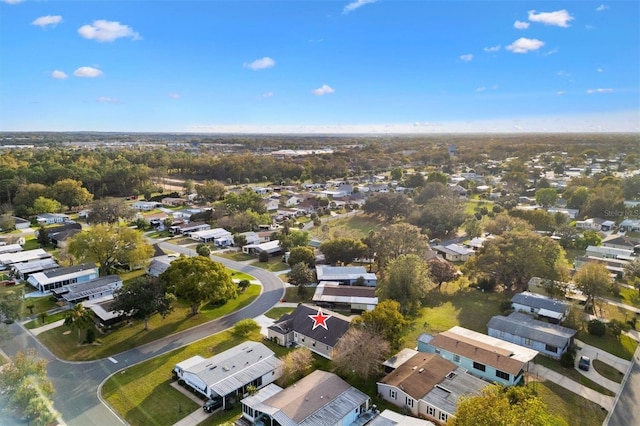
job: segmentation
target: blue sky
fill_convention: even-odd
[[[282,132],[390,133],[552,131],[640,131],[640,5],[639,1],[431,1],[427,0],[285,1],[184,1],[170,0],[62,1],[0,0],[0,130],[35,131]]]

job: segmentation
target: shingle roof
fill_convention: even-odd
[[[488,328],[518,336],[558,347],[563,347],[571,337],[576,334],[576,330],[537,320],[529,315],[523,313],[515,312],[506,317],[504,316],[496,316],[492,317],[487,326]]]
[[[332,311],[323,309],[323,313],[331,316],[326,320],[327,330],[322,327],[318,327],[313,331],[314,321],[308,316],[317,314],[318,308],[304,304],[300,304],[293,312],[284,315],[269,328],[274,331],[285,334],[291,331],[294,331],[319,342],[321,342],[331,347],[335,346],[340,338],[346,333],[350,325],[350,320],[343,316]]]
[[[418,353],[383,378],[380,382],[381,383],[396,387],[417,400],[423,398],[434,386],[442,381],[449,373],[457,368],[455,364],[435,354]]]

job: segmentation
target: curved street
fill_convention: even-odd
[[[242,309],[226,316],[121,353],[107,359],[84,362],[69,362],[58,359],[20,324],[15,323],[8,327],[14,338],[2,345],[4,350],[10,357],[20,350],[35,348],[40,357],[49,361],[47,368],[49,377],[53,383],[56,392],[53,398],[55,408],[60,414],[63,421],[68,425],[88,426],[93,425],[99,426],[123,424],[124,422],[101,401],[99,395],[99,388],[102,382],[111,375],[127,367],[165,353],[224,330],[234,325],[238,321],[245,318],[253,318],[266,312],[284,297],[284,283],[274,274],[263,269],[211,255],[213,260],[217,261],[232,269],[252,275],[262,283],[262,292],[254,302]],[[189,255],[196,255],[194,250],[162,241],[159,246],[168,251]]]

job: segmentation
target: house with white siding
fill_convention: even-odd
[[[343,285],[355,285],[361,277],[364,281],[364,285],[375,287],[377,284],[377,276],[373,273],[367,272],[366,268],[362,266],[342,266],[316,265],[316,274],[318,282],[324,281],[331,282],[337,282]]]
[[[55,269],[43,272],[34,273],[28,277],[27,282],[38,290],[43,293],[72,284],[86,282],[98,278],[99,274],[98,267],[91,263],[90,263]]]
[[[41,249],[36,249],[17,252],[0,254],[0,270],[8,269],[13,265],[20,263],[24,263],[34,261],[47,259],[52,258],[51,254],[40,248]]]
[[[52,292],[56,297],[70,303],[78,303],[87,300],[95,299],[111,295],[117,290],[121,288],[123,284],[122,279],[117,275],[110,275],[101,277],[88,281],[80,282],[53,289]]]
[[[512,304],[512,309],[516,312],[522,312],[535,315],[541,318],[556,322],[560,322],[565,318],[568,313],[570,305],[567,302],[540,294],[526,291],[514,295],[511,300]]]

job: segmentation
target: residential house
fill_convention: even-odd
[[[377,276],[373,273],[368,273],[365,267],[361,266],[342,266],[316,265],[316,275],[318,281],[338,282],[342,285],[353,285],[362,280],[364,285],[374,287],[377,285]]]
[[[397,413],[388,409],[384,409],[380,414],[367,424],[367,426],[435,426],[435,424],[429,421]]]
[[[164,206],[168,206],[172,207],[181,206],[187,204],[188,200],[184,198],[170,197],[166,197],[161,199],[161,204]]]
[[[306,347],[319,355],[332,360],[334,347],[350,327],[350,318],[328,310],[322,310],[322,314],[330,316],[326,320],[326,328],[316,325],[316,321],[310,317],[318,314],[318,307],[300,303],[293,312],[284,315],[271,326],[267,328],[267,337],[282,346],[288,347],[296,345]]]
[[[223,408],[249,394],[249,386],[261,389],[278,379],[282,373],[282,361],[268,348],[260,342],[247,341],[223,352],[208,358],[204,358],[198,355],[192,357],[177,364],[172,371],[181,384],[188,385],[196,392],[210,399],[222,398]]]
[[[522,346],[531,348],[543,354],[553,358],[558,359],[572,346],[576,330],[542,321],[537,320],[527,314],[518,312],[514,312],[507,316],[493,316],[487,325],[489,336],[495,337]]]
[[[304,201],[304,198],[300,196],[294,195],[286,199],[285,204],[286,207],[295,207],[297,206]]]
[[[192,216],[194,215],[202,212],[202,209],[196,208],[193,208],[189,209],[185,209],[172,212],[172,217],[177,220],[184,220],[189,221]]]
[[[249,231],[251,232],[246,232],[238,234],[244,236],[246,241],[246,244],[258,244],[262,242],[258,233],[257,232],[253,232]]]
[[[624,259],[620,259],[606,258],[591,256],[577,256],[574,261],[574,266],[577,270],[587,263],[592,262],[603,264],[610,273],[612,280],[617,278],[620,279],[624,278],[625,272],[625,268],[629,261]]]
[[[386,360],[383,364],[385,375],[393,371],[401,365],[403,364],[414,356],[421,353],[415,349],[405,348],[390,358]]]
[[[248,244],[242,247],[242,252],[246,254],[260,254],[261,252],[265,252],[272,256],[278,254],[282,252],[282,248],[280,246],[280,240],[272,240],[267,242],[256,244]]]
[[[52,289],[53,294],[59,299],[63,299],[67,302],[75,304],[86,300],[95,299],[111,295],[117,290],[121,288],[123,283],[121,278],[116,275],[108,275],[87,281],[66,285],[60,288],[56,288]]]
[[[50,242],[54,247],[59,248],[64,247],[69,239],[81,232],[82,229],[72,228],[56,232],[48,232]]]
[[[186,223],[181,223],[177,225],[174,225],[169,228],[169,231],[174,234],[188,235],[202,231],[205,231],[211,229],[211,226],[209,224],[202,222],[190,222]]]
[[[137,216],[143,218],[149,222],[151,226],[158,227],[163,227],[164,225],[164,221],[170,217],[167,213],[163,212],[159,212],[157,213],[144,216]]]
[[[133,203],[132,202],[131,206],[133,209],[141,211],[150,211],[155,209],[160,206],[161,206],[161,203],[150,201],[137,201]]]
[[[23,251],[23,249],[22,245],[18,244],[8,244],[6,245],[0,245],[0,254],[10,253],[14,253]]]
[[[585,252],[585,256],[595,257],[609,259],[633,260],[634,256],[634,252],[633,249],[630,250],[611,247],[603,246],[588,246]]]
[[[11,269],[13,274],[19,279],[26,280],[32,273],[42,272],[54,269],[59,268],[58,263],[52,258],[48,258],[46,259],[39,260],[23,263],[19,263],[13,264]]]
[[[52,255],[48,253],[43,249],[32,249],[34,250],[29,250],[12,253],[8,253],[0,254],[0,270],[8,269],[10,267],[18,263],[25,263],[27,262],[52,258]]]
[[[445,246],[441,245],[436,245],[431,248],[440,254],[447,260],[453,262],[466,262],[469,258],[475,254],[474,250],[463,246],[458,244],[449,244]]]
[[[619,227],[620,231],[624,232],[635,231],[640,231],[640,219],[624,219],[619,225]]]
[[[31,221],[18,217],[14,217],[15,225],[15,229],[20,230],[29,229],[31,225]]]
[[[104,329],[107,329],[116,324],[126,319],[127,315],[117,311],[113,311],[112,307],[114,298],[113,295],[108,295],[102,297],[91,299],[83,303],[83,305],[86,309],[90,309],[94,315],[94,320],[98,326]]]
[[[630,250],[636,252],[636,247],[640,248],[638,239],[633,239],[624,235],[614,234],[603,240],[601,246],[603,247],[607,247],[626,250]]]
[[[232,246],[234,242],[233,239],[233,235],[228,231],[222,228],[216,228],[212,229],[209,229],[192,232],[188,235],[192,239],[204,243],[213,242],[215,246],[220,247],[225,247]]]
[[[370,408],[371,404],[369,396],[350,385],[335,374],[320,370],[316,370],[286,389],[281,388],[275,384],[271,384],[257,393],[242,400],[242,419],[248,421],[251,425],[272,426],[280,425],[285,426],[345,426],[364,423],[357,423],[360,419],[371,417]]]
[[[512,309],[516,312],[522,312],[537,315],[539,319],[542,318],[555,323],[561,322],[566,316],[569,310],[569,304],[564,301],[540,294],[525,291],[514,295],[511,300],[512,304]]]
[[[152,258],[149,265],[146,270],[147,275],[158,278],[162,273],[168,269],[170,265],[174,260],[178,258],[178,255],[174,254],[170,254],[166,255],[162,255],[156,256]]]
[[[572,220],[577,218],[579,213],[578,209],[561,208],[555,207],[551,207],[547,209],[547,212],[553,214],[557,213],[561,213],[565,215],[570,219]]]
[[[268,199],[264,201],[265,207],[267,212],[270,212],[277,211],[279,207],[279,201],[276,199]]]
[[[508,386],[519,384],[528,368],[529,363],[539,352],[508,342],[467,329],[457,326],[443,332],[439,333],[434,336],[423,333],[418,339],[418,348],[419,352],[434,353],[467,370],[472,374],[486,380]]]
[[[612,230],[615,225],[615,221],[606,220],[598,218],[589,218],[589,219],[578,221],[576,221],[576,227],[577,229],[597,231],[604,231],[606,232]]]
[[[375,294],[375,287],[355,286],[347,286],[336,283],[322,281],[318,284],[312,299],[316,305],[333,309],[348,310],[352,312],[360,312],[373,310],[378,303],[378,299]]]
[[[55,213],[44,213],[36,216],[36,222],[40,225],[48,225],[67,222],[70,220],[69,216],[65,214]]]
[[[38,290],[43,293],[72,284],[86,282],[98,278],[99,274],[98,267],[91,263],[84,264],[61,268],[43,272],[34,273],[28,277],[27,282]]]
[[[409,412],[414,416],[421,417],[440,423],[446,423],[457,412],[457,403],[462,396],[474,396],[479,394],[481,390],[489,384],[485,381],[468,373],[465,369],[434,353],[418,353],[381,379],[377,384],[377,393],[385,400]]]

